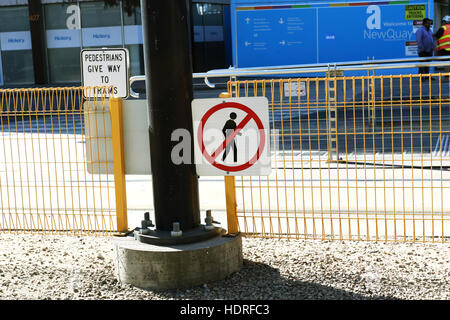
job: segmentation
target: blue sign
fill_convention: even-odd
[[[0,42],[1,50],[4,51],[27,50],[31,50],[31,35],[29,31],[21,31],[17,32],[8,32],[0,33]]]
[[[120,25],[115,27],[106,27],[86,28],[82,29],[83,46],[90,47],[110,46],[117,45],[122,45],[122,31]]]
[[[46,31],[47,37],[47,48],[62,48],[81,47],[81,33],[83,32],[83,37],[87,38],[82,40],[85,46],[117,45],[121,45],[122,43],[121,31],[120,27],[107,27],[105,28],[84,28],[83,31],[81,29],[55,29]],[[124,27],[124,41],[126,45],[141,44],[143,43],[142,38],[142,25],[128,25]]]
[[[194,42],[204,42],[204,27],[202,26],[194,25],[193,29],[194,33]]]
[[[316,9],[279,9],[277,10],[270,10],[238,11],[236,17],[237,39],[236,38],[237,51],[236,64],[241,67],[267,66],[284,64],[289,60],[288,64],[315,63],[317,60],[317,30]]]
[[[370,6],[362,6],[330,8],[318,8],[319,23],[318,26],[319,31],[318,35],[319,41],[319,57],[318,62],[367,60],[367,58],[375,60],[406,57],[408,43],[416,40],[415,35],[415,29],[412,21],[405,20],[405,5],[372,5]],[[352,17],[350,20],[344,17]]]
[[[233,62],[235,67],[243,68],[249,67],[306,64],[325,63],[403,58],[417,56],[417,46],[415,34],[419,26],[418,21],[406,20],[406,6],[413,4],[424,4],[427,17],[433,19],[432,1],[422,0],[399,1],[339,2],[310,3],[303,1],[294,1],[289,5],[282,5],[276,1],[260,1],[259,6],[247,0],[232,0],[233,42]]]
[[[47,48],[62,48],[81,47],[81,33],[80,29],[55,29],[46,31],[47,39]]]
[[[142,33],[142,25],[126,25],[128,26],[124,26],[124,40],[126,45],[141,44],[143,44]]]

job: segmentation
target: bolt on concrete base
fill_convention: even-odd
[[[115,269],[116,275],[120,282],[132,285],[144,289],[153,289],[157,290],[187,288],[223,279],[235,272],[239,271],[242,266],[242,239],[240,234],[234,237],[228,236],[218,236],[205,241],[187,244],[165,246],[146,244],[136,240],[132,237],[114,238]]]

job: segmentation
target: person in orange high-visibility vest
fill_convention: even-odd
[[[446,15],[448,16],[443,17],[442,21],[442,25],[440,29],[435,33],[435,37],[437,40],[437,51],[439,56],[450,55],[450,16]]]
[[[449,15],[442,17],[442,24],[438,31],[436,32],[434,36],[437,40],[437,44],[436,48],[438,57],[439,56],[449,56],[450,54],[450,17]],[[450,72],[450,66],[447,66],[443,68],[444,73],[445,72]]]

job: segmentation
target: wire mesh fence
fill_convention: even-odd
[[[268,97],[272,145],[272,174],[267,177],[236,177],[237,216],[240,230],[249,236],[324,239],[392,241],[448,241],[450,234],[450,203],[446,200],[450,194],[450,106],[448,74],[407,75],[279,79],[269,79],[228,82],[228,91],[234,97],[264,96]]]
[[[103,94],[98,98],[87,100],[83,96],[87,96],[86,91],[94,88],[71,88],[11,89],[0,90],[1,99],[0,146],[0,230],[4,232],[83,233],[109,233],[117,230],[113,171],[103,174],[87,169],[94,164],[108,163],[108,157],[104,158],[103,154],[110,152],[108,148],[101,152],[94,148],[95,144],[105,146],[110,143],[111,135],[105,131],[106,125],[97,125],[110,121],[108,98],[107,94]]]

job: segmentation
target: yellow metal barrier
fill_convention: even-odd
[[[316,239],[351,240],[448,242],[450,238],[450,170],[450,103],[448,74],[410,75],[339,77],[236,81],[228,82],[228,92],[234,97],[266,96],[269,100],[273,173],[267,177],[238,177],[226,180],[228,214],[237,205],[236,216],[240,231],[248,236]],[[229,196],[234,188],[235,197]]]
[[[123,133],[122,106],[122,100],[118,98],[111,98],[110,101],[111,123],[112,129],[112,135],[114,167],[115,190],[117,217],[117,230],[120,232],[124,232],[128,231],[127,212],[126,187],[125,174],[124,148]]]
[[[109,152],[107,145],[116,140],[120,147],[120,138],[112,137],[110,133],[105,132],[106,122],[110,121],[109,96],[104,96],[91,100],[84,100],[82,91],[94,88],[44,88],[40,89],[26,89],[0,90],[1,97],[0,148],[0,231],[5,232],[30,232],[82,234],[87,233],[110,233],[126,230],[126,196],[115,193],[114,173],[116,173],[116,182],[122,183],[120,168],[124,165],[118,161],[118,171],[102,173],[88,170],[95,164],[104,165],[108,168],[113,165],[102,158],[101,154]],[[120,115],[119,101],[114,99],[112,118],[115,127],[119,129],[120,125],[114,115]],[[116,215],[115,198],[119,198],[117,211],[121,213]],[[94,146],[104,146],[104,151],[100,152]],[[121,151],[114,146],[114,152]]]

